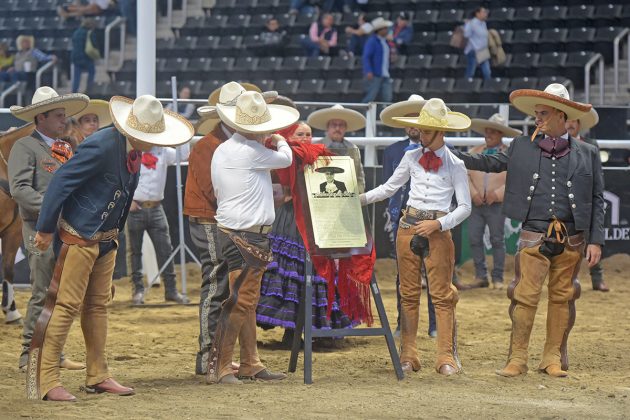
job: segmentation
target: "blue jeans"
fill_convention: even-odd
[[[137,0],[118,0],[118,3],[121,15],[126,18],[126,30],[127,34],[134,36],[136,35],[137,19]]]
[[[87,88],[88,92],[92,86],[94,82],[95,74],[95,66],[93,61],[89,65],[81,65],[73,64],[73,68],[72,93],[78,93],[82,73],[88,73]]]
[[[380,101],[385,102],[392,102],[393,92],[392,79],[387,77],[379,77],[375,76],[370,80],[364,77],[365,91],[365,95],[361,102],[366,103],[375,101],[380,94]]]
[[[476,55],[474,49],[466,54],[467,64],[465,76],[466,78],[470,78],[474,77],[477,66]],[[491,78],[490,60],[486,60],[478,66],[481,68],[482,75],[484,80],[487,80]]]
[[[307,37],[302,39],[301,43],[305,50],[306,50],[307,56],[312,57],[318,57],[320,54],[320,47],[318,43],[313,42],[310,38]]]
[[[296,10],[301,13],[306,14],[310,14],[315,12],[315,9],[309,4],[308,4],[307,0],[291,0],[290,5],[290,10]]]

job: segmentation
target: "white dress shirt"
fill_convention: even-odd
[[[45,135],[38,130],[35,130],[41,137],[49,147],[53,147],[52,146],[56,140],[57,139],[54,139]]]
[[[138,202],[151,201],[162,201],[164,198],[164,190],[166,182],[168,166],[176,164],[177,152],[175,148],[169,147],[153,147],[150,152],[157,158],[156,169],[150,169],[141,163],[140,176],[137,188],[134,194],[133,200]],[[180,146],[181,158],[182,162],[187,161],[190,154],[190,145],[187,143]]]
[[[278,141],[276,151],[269,149],[257,141],[249,140],[237,133],[235,133],[215,150],[211,164],[211,177],[218,206],[216,219],[219,224],[233,230],[242,230],[261,225],[271,225],[275,218],[272,181],[270,170],[275,169],[286,168],[292,164],[292,150],[285,141]]]
[[[443,231],[450,230],[466,219],[471,214],[471,203],[467,172],[463,161],[456,157],[445,145],[444,146],[434,152],[442,161],[442,165],[437,172],[427,172],[418,162],[423,153],[422,148],[406,152],[397,168],[386,183],[366,193],[366,200],[367,204],[383,200],[391,196],[411,178],[409,197],[407,205],[420,210],[434,210],[448,213],[439,219]],[[449,213],[453,192],[457,200],[457,208]]]

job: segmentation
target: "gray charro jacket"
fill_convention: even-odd
[[[503,213],[508,217],[522,222],[526,220],[537,178],[551,175],[539,173],[539,164],[541,157],[541,150],[538,144],[543,137],[539,134],[532,143],[527,135],[514,138],[507,151],[492,155],[471,154],[455,151],[456,156],[463,160],[467,169],[489,172],[498,172],[507,171],[505,195],[503,205]],[[603,245],[605,236],[604,225],[605,204],[603,197],[603,174],[599,154],[595,146],[570,138],[569,169],[567,183],[572,212],[576,230],[586,232],[588,243]]]

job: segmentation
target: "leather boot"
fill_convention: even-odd
[[[454,304],[449,304],[444,307],[436,308],[437,344],[437,356],[435,368],[440,373],[448,375],[453,374],[452,370],[459,373],[460,367],[459,363],[456,359],[456,349],[455,351],[456,339],[455,310]],[[446,365],[450,366],[453,370],[442,367]]]
[[[512,330],[509,355],[507,364],[503,369],[496,372],[499,376],[511,377],[526,373],[528,369],[527,365],[528,359],[528,347],[532,328],[536,312],[536,308],[527,307],[518,303],[513,303],[510,311],[510,315],[512,320]]]
[[[566,344],[572,324],[571,319],[571,306],[573,306],[573,321],[575,316],[575,313],[573,301],[562,303],[554,303],[549,301],[548,306],[546,339],[541,362],[539,368],[541,370],[545,370],[552,376],[559,376],[557,375],[552,375],[550,371],[558,373],[558,370],[563,371],[568,370],[568,358],[566,354]],[[565,371],[562,376],[567,376]],[[552,365],[555,368],[551,369]]]
[[[408,362],[414,372],[420,370],[421,365],[419,360],[416,341],[419,319],[419,307],[417,306],[410,308],[405,305],[401,311],[401,353],[400,358],[402,363]]]

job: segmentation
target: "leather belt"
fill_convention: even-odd
[[[521,230],[519,239],[525,247],[537,246],[536,245],[542,242],[546,235],[545,233],[529,231],[527,230]],[[574,235],[568,236],[566,244],[573,248],[577,247],[583,244],[585,239],[583,231]]]
[[[189,221],[194,223],[201,224],[217,224],[216,220],[214,218],[204,217],[199,217],[189,216]]]
[[[139,202],[141,201],[135,201],[138,205],[144,209],[148,209],[158,207],[160,204],[161,206],[161,201],[145,201]]]
[[[410,206],[406,206],[405,214],[420,220],[434,220],[447,214],[448,213],[440,211],[434,210],[422,210],[414,208]]]
[[[239,229],[233,229],[220,225],[218,225],[219,228],[231,231],[242,232],[248,232],[260,234],[267,234],[271,231],[272,227],[272,225],[259,225],[253,226],[249,228]]]
[[[65,231],[71,235],[76,237],[85,241],[98,242],[104,242],[113,240],[118,238],[119,232],[119,228],[112,229],[108,231],[99,231],[97,232],[89,238],[85,238],[75,229],[67,222],[63,219],[60,219],[59,225],[62,230]]]

